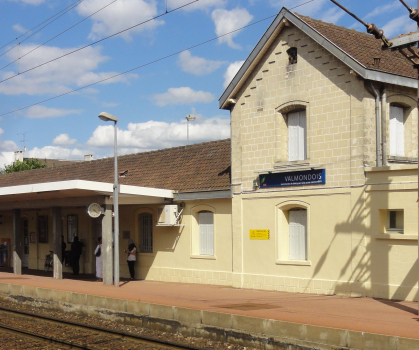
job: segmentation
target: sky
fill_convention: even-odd
[[[187,141],[186,115],[195,114],[197,119],[189,123],[189,144],[230,138],[229,112],[218,109],[218,100],[222,93],[282,7],[331,23],[365,32],[364,27],[328,0],[254,0],[0,0],[0,21],[3,25],[0,44],[0,168],[13,162],[14,151],[21,150],[26,146],[25,157],[82,160],[85,154],[93,154],[94,159],[113,156],[113,123],[101,121],[97,116],[103,111],[118,117],[118,154],[126,154],[186,145]],[[388,38],[415,30],[417,24],[409,19],[407,11],[398,0],[340,0],[342,4],[361,18],[382,28]],[[417,0],[407,0],[408,5],[417,7]]]

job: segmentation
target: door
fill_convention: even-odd
[[[290,210],[289,213],[289,260],[307,260],[307,210]]]
[[[23,267],[28,268],[29,266],[29,234],[28,223],[28,219],[24,218],[23,220],[22,218],[22,226],[24,242],[24,248],[23,246],[24,252],[22,266]]]

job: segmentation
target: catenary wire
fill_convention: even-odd
[[[169,11],[154,17],[130,27],[106,37],[94,42],[69,52],[65,54],[43,63],[21,72],[15,75],[9,77],[0,81],[2,83],[9,80],[19,76],[23,74],[38,68],[55,61],[62,58],[70,55],[77,52],[113,37],[125,32],[139,26],[176,11],[199,1],[200,0],[193,0],[193,1]]]
[[[48,18],[39,24],[32,28],[28,30],[27,31],[16,38],[7,43],[0,47],[0,49],[1,49],[12,43],[20,38],[24,36],[41,25],[58,15],[62,12],[69,8],[73,6],[77,3],[81,2],[81,0],[79,0],[74,3],[71,4],[67,7],[58,12],[52,16]]]
[[[233,33],[241,30],[255,25],[277,16],[277,14],[275,14],[262,19],[252,23],[229,32],[189,47],[168,55],[133,68],[104,79],[95,82],[67,92],[23,107],[1,114],[0,113],[0,117],[1,117],[41,104],[70,94],[104,82],[120,76],[145,67],[164,60],[177,55],[181,53],[195,48],[206,44]],[[317,0],[310,0],[289,9],[293,9],[315,1]]]
[[[0,53],[0,58],[17,46],[24,42],[36,34],[43,29],[51,24],[70,11],[76,7],[82,2],[85,0],[81,0],[75,5],[74,5],[70,8],[69,8],[64,12],[41,28],[34,32],[30,35],[22,40],[18,43],[7,50],[1,54]]]
[[[81,23],[88,19],[97,13],[106,8],[117,1],[118,0],[115,0],[101,8],[83,19],[51,38],[33,49],[21,56],[15,60],[4,66],[0,68],[0,71],[16,62],[17,61],[28,55],[51,41],[56,38],[75,27]]]

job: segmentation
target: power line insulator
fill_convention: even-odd
[[[373,36],[377,39],[382,39],[384,35],[384,31],[380,29],[379,30],[375,24],[369,24],[367,28],[367,32],[370,34],[375,35]]]
[[[416,9],[412,9],[409,15],[410,18],[415,21],[419,24],[419,11]]]

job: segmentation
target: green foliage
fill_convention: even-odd
[[[42,162],[38,159],[32,158],[28,158],[30,159],[26,159],[23,161],[17,161],[9,165],[5,165],[4,169],[1,169],[0,173],[4,174],[8,173],[12,173],[22,171],[43,168],[47,167],[46,162]]]

